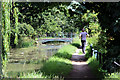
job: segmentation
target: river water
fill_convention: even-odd
[[[7,72],[7,76],[10,77],[16,77],[20,75],[18,74],[25,72],[23,73],[27,73],[35,70],[40,69],[45,61],[46,60],[57,52],[58,50],[59,49],[66,44],[69,44],[67,43],[59,42],[55,43],[51,42],[53,43],[48,43],[39,45],[37,46],[26,48],[11,49],[11,51],[9,55],[8,56],[8,61],[7,66],[5,70]]]

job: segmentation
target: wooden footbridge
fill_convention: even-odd
[[[73,39],[74,38],[52,38],[48,39],[40,39],[38,40],[39,42],[44,44],[44,43],[56,41],[61,42],[68,42],[72,43]]]
[[[44,44],[44,43],[56,41],[61,42],[68,42],[72,43],[73,39],[74,38],[78,35],[77,34],[71,33],[67,33],[63,34],[59,35],[61,34],[56,34],[52,35],[54,34],[49,34],[49,36],[45,36],[45,38],[40,39],[42,38],[38,38],[38,40],[39,42]],[[56,36],[57,35],[59,36]],[[50,39],[50,37],[51,37],[51,38]]]

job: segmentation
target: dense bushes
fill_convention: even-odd
[[[23,36],[34,37],[36,35],[36,31],[34,29],[30,24],[22,23],[23,24],[19,23],[18,25],[19,29],[19,34],[18,32],[19,36]]]
[[[33,38],[34,40],[36,36],[36,32],[32,26],[28,24],[24,23],[18,23],[18,31],[19,29],[18,36],[18,41],[16,45],[14,42],[15,34],[15,30],[12,26],[11,31],[12,31],[11,38],[11,42],[10,43],[12,44],[10,44],[12,48],[18,47],[16,48],[20,47],[18,48],[25,47],[32,46],[34,42]]]
[[[18,45],[15,47],[20,48],[29,47],[34,45],[35,41],[32,39],[28,37],[21,37],[18,41]]]

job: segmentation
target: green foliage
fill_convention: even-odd
[[[33,27],[29,24],[24,23],[20,24],[20,22],[18,25],[19,29],[19,33],[18,33],[22,38],[22,36],[26,36],[31,37],[36,35],[36,32]]]
[[[89,10],[88,9],[86,14],[85,12],[81,19],[84,24],[84,28],[87,28],[88,29],[88,33],[92,36],[95,35],[95,34],[100,32],[101,30],[100,26],[97,15],[99,14],[94,12],[96,11],[93,10],[93,12],[89,12],[91,11]]]
[[[91,54],[91,49],[89,44],[87,47],[86,45],[86,51],[85,58],[87,58],[87,59],[91,57],[90,52]]]
[[[100,34],[98,43],[99,51],[101,51],[103,54],[104,52],[106,57],[105,60],[107,62],[109,63],[106,65],[106,64],[103,64],[107,67],[107,65],[110,65],[111,65],[111,64],[110,60],[111,62],[113,58],[117,58],[115,59],[120,58],[117,56],[120,56],[119,52],[120,52],[118,48],[119,48],[120,44],[118,41],[120,41],[119,35],[120,33],[120,16],[119,18],[120,14],[119,15],[120,10],[119,12],[120,3],[96,3],[98,4],[94,3],[90,3],[85,6],[89,9],[92,9],[93,11],[93,9],[98,12],[99,12],[98,19],[99,17],[99,23],[100,21],[102,31],[101,36]],[[108,70],[112,68],[109,66],[109,69]]]
[[[98,51],[102,53],[107,53],[107,49],[106,51],[107,47],[106,49],[107,36],[105,34],[106,31],[104,30],[102,30],[100,35],[98,37],[98,41],[96,45],[95,45]],[[102,43],[102,44],[101,45],[101,43]]]
[[[50,34],[48,33],[56,33],[65,32],[67,27],[68,29],[69,27],[68,21],[67,18],[68,20],[67,16],[69,16],[68,12],[66,8],[68,6],[63,5],[59,5],[59,9],[58,7],[54,7],[51,9],[46,10],[43,12],[42,13],[43,23],[39,29],[38,27],[39,32],[41,35],[46,33]],[[65,13],[66,11],[66,15]]]
[[[120,72],[114,72],[116,73],[107,74],[109,75],[104,77],[106,78],[102,80],[110,79],[115,78],[119,80],[120,78]]]
[[[11,35],[10,30],[11,32],[10,27],[10,3],[8,2],[2,2],[2,29],[1,33],[2,31],[3,43],[3,48],[4,46],[3,52],[4,50],[5,54],[9,53],[10,37],[10,33]]]
[[[14,8],[14,12],[15,24],[15,38],[14,42],[17,46],[18,42],[18,13],[17,15],[18,11],[18,8]]]
[[[34,45],[34,40],[30,39],[32,38],[26,37],[21,37],[19,40],[18,45],[15,47],[20,48],[29,47]]]

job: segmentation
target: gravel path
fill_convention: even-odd
[[[81,49],[77,49],[75,53],[73,54],[71,59],[73,67],[73,69],[65,79],[66,80],[98,80],[94,78],[96,78],[91,69],[89,68],[85,58],[85,54],[80,54],[82,55],[77,54],[79,53],[80,50],[81,52]]]

